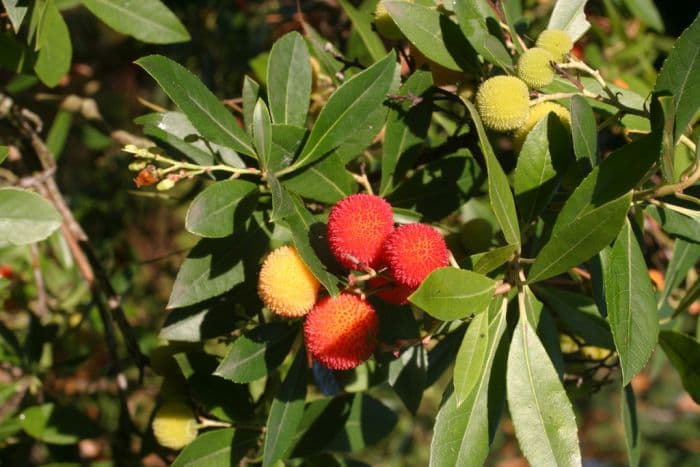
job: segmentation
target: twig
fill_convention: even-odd
[[[41,269],[38,246],[34,243],[29,245],[29,247],[31,258],[31,262],[37,293],[37,305],[36,314],[40,319],[48,316],[47,294],[46,292],[45,283]]]

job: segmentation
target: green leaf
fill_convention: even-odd
[[[308,48],[300,34],[296,31],[292,31],[276,41],[271,49],[267,73],[267,90],[273,123],[305,126],[309,105],[312,82],[312,73]]]
[[[509,350],[507,372],[507,398],[516,436],[523,452],[531,465],[581,466],[581,456],[577,436],[576,418],[566,392],[546,351],[526,316],[526,310],[520,310],[520,322],[517,327]]]
[[[292,197],[292,213],[284,219],[292,233],[293,241],[298,252],[304,262],[314,275],[330,294],[334,296],[338,293],[337,280],[333,275],[329,273],[317,254],[317,249],[327,246],[326,231],[325,226],[315,220],[313,216],[306,208],[302,202],[296,197]]]
[[[380,401],[365,393],[361,392],[355,394],[345,426],[328,447],[331,450],[345,452],[358,452],[379,442],[392,432],[398,420],[396,413]]]
[[[272,138],[271,155],[268,164],[267,172],[276,172],[281,169],[289,166],[298,154],[306,139],[309,133],[306,128],[280,124],[272,124]]]
[[[186,216],[185,223],[187,230],[196,235],[209,238],[219,238],[231,235],[239,229],[244,228],[245,223],[255,208],[257,201],[258,189],[256,184],[242,180],[233,179],[214,183],[198,194],[190,205]]]
[[[683,386],[696,403],[700,403],[700,342],[687,335],[672,331],[665,330],[660,332],[659,337],[659,342],[664,352],[680,375]]]
[[[469,100],[462,98],[463,102],[469,111],[478,135],[481,148],[487,165],[489,197],[492,208],[501,227],[507,243],[517,245],[518,251],[520,250],[520,234],[515,205],[507,178],[494,153],[476,108]]]
[[[280,365],[288,353],[295,338],[298,328],[294,326],[289,326],[285,323],[275,322],[261,325],[235,340],[230,346],[227,353],[213,374],[238,383],[248,383],[264,377]]]
[[[496,248],[487,252],[479,257],[479,258],[474,266],[473,271],[480,274],[487,274],[493,271],[511,259],[517,250],[517,245],[504,245],[506,246]]]
[[[470,323],[456,357],[453,378],[454,388],[457,406],[460,406],[468,397],[481,379],[482,373],[486,370],[485,366],[488,358],[489,343],[488,339],[489,317],[489,313],[479,313]]]
[[[8,17],[13,27],[14,32],[17,34],[23,21],[29,8],[28,3],[23,0],[2,0],[2,3],[5,8]]]
[[[140,0],[136,2],[129,0],[82,0],[83,4],[95,15],[116,31],[126,34],[146,43],[166,44],[190,41],[190,35],[174,13],[170,10],[159,0]]]
[[[183,449],[173,463],[171,467],[195,467],[205,465],[209,467],[227,467],[238,464],[245,456],[248,450],[255,445],[259,434],[255,431],[237,430],[233,428],[225,428],[205,432],[200,435]]]
[[[597,166],[597,130],[595,117],[592,108],[584,98],[578,95],[571,97],[571,130],[572,134],[574,151],[580,167],[583,165],[588,166],[584,173],[590,172],[590,168]]]
[[[493,297],[496,286],[496,282],[485,276],[469,271],[448,267],[444,267],[434,271],[426,278],[415,292],[409,297],[409,301],[434,317],[446,321],[462,318],[485,311]]]
[[[68,28],[53,0],[46,0],[37,28],[36,47],[39,51],[37,60],[35,64],[35,71],[43,83],[50,87],[56,86],[69,70],[72,58],[72,45]],[[36,8],[40,8],[38,2]]]
[[[700,105],[700,51],[697,46],[700,41],[700,13],[692,23],[681,35],[678,39],[675,46],[666,59],[658,76],[654,90],[657,94],[667,92],[673,95],[675,120],[675,142],[684,133]]]
[[[368,14],[356,9],[346,0],[339,0],[340,5],[343,9],[351,21],[355,30],[365,46],[371,57],[373,62],[379,61],[385,56],[386,52],[382,41],[378,35],[372,29],[372,17]]]
[[[0,145],[0,164],[2,164],[9,154],[9,147]]]
[[[93,421],[81,412],[71,407],[58,406],[53,403],[46,404],[31,406],[23,411],[18,417],[21,425],[25,432],[34,438],[49,444],[66,445],[75,444],[82,439],[94,437],[100,433]]]
[[[22,245],[34,243],[45,239],[61,226],[62,220],[61,216],[52,204],[38,194],[20,189],[14,188],[0,188],[0,243],[8,242],[15,245]]]
[[[381,162],[381,178],[379,196],[385,196],[392,192],[396,183],[417,156],[423,145],[431,119],[432,111],[430,96],[426,96],[433,84],[431,72],[417,70],[407,80],[399,90],[398,95],[410,98],[418,98],[423,99],[416,106],[411,102],[401,102],[398,106],[389,111],[384,138],[383,152]]]
[[[636,402],[634,392],[631,385],[623,386],[622,393],[622,414],[625,436],[625,444],[627,452],[629,467],[636,467],[639,465],[641,453],[641,436],[637,414]]]
[[[616,348],[619,354],[623,385],[625,387],[644,366],[650,357],[657,343],[659,328],[654,292],[648,275],[646,262],[629,223],[625,222],[612,249],[605,274],[605,292],[608,317]]]
[[[394,82],[397,77],[398,69],[394,52],[390,52],[385,58],[363,71],[355,75],[337,89],[331,96],[321,112],[298,159],[294,162],[293,167],[297,168],[311,163],[327,154],[339,146],[365,125],[370,115],[382,105]]]
[[[580,38],[588,29],[590,25],[586,18],[584,10],[587,0],[558,0],[555,5],[548,24],[547,29],[557,29],[565,31],[571,37],[574,42]]]
[[[513,67],[512,58],[503,44],[496,36],[492,35],[489,29],[489,22],[498,27],[498,18],[494,18],[495,14],[494,10],[483,0],[468,0],[455,2],[455,13],[460,27],[464,35],[477,52],[487,61],[492,63],[505,70],[511,70]]]
[[[457,71],[473,68],[474,59],[467,41],[458,26],[445,15],[432,8],[407,1],[384,1],[383,3],[392,18],[401,31],[414,46],[429,59],[446,68]],[[458,43],[460,47],[455,47]]]
[[[263,100],[259,99],[254,109],[253,118],[252,131],[253,143],[257,151],[260,162],[262,168],[267,169],[270,161],[272,149],[272,131],[269,111]]]
[[[415,414],[417,411],[423,396],[427,381],[427,376],[428,356],[425,347],[421,345],[414,345],[404,350],[399,357],[393,360],[389,364],[389,371],[388,382],[410,412]]]
[[[303,347],[298,353],[278,393],[273,400],[266,425],[267,429],[263,454],[263,465],[274,465],[277,461],[285,459],[294,442],[294,437],[304,415],[305,399],[307,390],[306,375],[306,353]]]
[[[664,231],[669,234],[675,237],[679,237],[689,241],[697,243],[700,242],[700,218],[697,217],[693,218],[677,212],[667,207],[656,206],[650,204],[645,208],[645,212],[649,214],[655,221],[661,224]]]
[[[186,342],[201,342],[208,339],[225,335],[234,330],[237,324],[236,320],[232,319],[232,313],[240,304],[233,298],[228,300],[218,301],[208,306],[197,305],[189,307],[175,309],[169,312],[158,336],[162,339]]]
[[[246,75],[244,77],[244,81],[242,91],[243,115],[245,131],[249,134],[252,134],[253,115],[254,109],[261,93],[259,84],[253,79]]]
[[[167,308],[176,308],[191,305],[220,295],[245,282],[248,277],[252,277],[251,271],[258,271],[258,260],[267,248],[269,241],[257,221],[251,218],[248,229],[235,232],[232,236],[219,239],[203,239],[192,249],[181,265],[174,283]]]
[[[660,307],[673,290],[678,287],[692,267],[700,261],[700,244],[693,242],[689,242],[679,237],[675,242],[672,256],[665,274],[665,285],[663,291],[657,301],[657,306]]]
[[[643,177],[657,157],[660,137],[656,134],[651,134],[620,148],[592,170],[588,176],[583,180],[565,203],[554,224],[550,237],[539,252],[533,265],[528,274],[528,282],[534,282],[543,280],[561,273],[593,256],[611,242],[619,233],[632,199],[632,190]]]
[[[214,143],[229,147],[240,152],[254,157],[255,153],[248,137],[240,127],[233,116],[219,100],[199,79],[186,69],[172,60],[160,55],[152,55],[141,58],[135,62],[151,75],[158,83],[163,90],[185,114],[192,124],[204,138]]]
[[[347,170],[336,153],[332,153],[331,155],[304,168],[304,170],[293,173],[291,177],[285,177],[282,181],[283,186],[292,192],[304,197],[328,204],[333,204],[356,191],[357,184],[352,176]]]
[[[270,217],[270,222],[275,222],[286,218],[295,212],[293,202],[289,192],[285,189],[277,178],[271,173],[271,172],[267,172],[267,182],[271,192],[272,210]]]
[[[505,381],[504,380],[507,339],[502,339],[506,326],[506,312],[507,302],[502,299],[494,300],[496,314],[489,324],[488,347],[484,367],[474,388],[462,404],[458,406],[456,394],[448,387],[441,407],[437,415],[430,452],[430,466],[435,467],[451,466],[478,467],[484,464],[497,427],[504,400]]]
[[[73,113],[62,108],[61,107],[56,114],[49,130],[46,140],[46,145],[50,153],[53,154],[56,159],[58,159],[62,153],[71,128],[73,117]],[[0,164],[2,159],[0,154]]]
[[[654,4],[653,0],[623,0],[626,6],[632,14],[640,19],[644,23],[658,32],[663,33],[664,31],[664,24],[658,10]]]

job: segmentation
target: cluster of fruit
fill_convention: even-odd
[[[288,318],[305,317],[304,336],[307,349],[312,357],[329,369],[342,370],[354,368],[370,357],[376,348],[379,320],[375,311],[365,296],[373,294],[392,304],[405,304],[409,296],[433,270],[449,265],[450,254],[442,235],[432,227],[424,224],[408,224],[395,227],[391,205],[383,198],[370,194],[353,194],[333,205],[328,220],[328,241],[330,249],[337,261],[348,270],[362,272],[361,276],[350,274],[350,287],[336,296],[323,295],[319,300],[321,285],[304,263],[295,248],[288,246],[279,247],[268,255],[259,273],[258,292],[263,302],[275,314]],[[365,283],[365,289],[358,293],[351,292],[359,282]]]

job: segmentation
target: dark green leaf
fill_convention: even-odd
[[[93,421],[81,412],[71,407],[60,406],[50,403],[41,405],[31,406],[23,411],[18,418],[22,427],[27,434],[39,440],[49,444],[67,445],[75,444],[82,439],[94,437],[100,433]]]
[[[700,50],[697,46],[700,41],[700,13],[692,23],[681,35],[678,39],[675,46],[665,61],[658,76],[654,90],[657,94],[667,92],[673,95],[675,120],[675,142],[683,133],[700,106]]]
[[[268,172],[275,172],[290,165],[303,145],[308,134],[307,128],[278,124],[272,124],[272,143],[270,160],[268,163]]]
[[[206,432],[201,434],[191,443],[187,445],[174,461],[171,467],[196,467],[205,465],[209,467],[227,467],[238,464],[250,448],[254,446],[259,434],[253,431],[237,430],[233,428],[225,428]]]
[[[625,4],[632,14],[642,20],[642,22],[659,32],[664,33],[664,27],[662,19],[657,8],[652,0],[624,0]]]
[[[305,125],[309,106],[312,81],[312,73],[308,48],[301,35],[297,31],[292,31],[276,41],[271,49],[267,73],[267,81],[268,97],[273,123],[301,126]]]
[[[307,457],[314,453],[324,450],[331,441],[343,430],[350,411],[349,403],[351,398],[347,396],[317,399],[307,404],[301,424],[298,428],[295,437],[295,447],[291,457]]]
[[[670,183],[676,181],[674,166],[675,164],[675,144],[674,127],[675,117],[674,100],[672,95],[662,95],[652,94],[651,117],[652,126],[655,131],[659,131],[662,135],[662,140],[660,154],[660,163],[662,175],[664,180]]]
[[[492,22],[498,26],[498,19],[494,18],[495,14],[494,10],[489,6],[485,0],[455,1],[455,12],[460,27],[465,36],[474,48],[485,60],[494,64],[505,70],[512,70],[512,58],[505,47],[498,38],[492,35],[489,29],[488,22]]]
[[[457,406],[459,406],[465,401],[482,378],[482,373],[486,370],[485,366],[487,362],[489,346],[488,336],[489,322],[489,313],[479,313],[470,323],[456,357],[453,379],[454,388]]]
[[[590,25],[586,18],[584,10],[585,5],[588,0],[569,0],[565,1],[557,1],[551,14],[547,29],[558,29],[564,31],[575,41],[581,37],[588,29]]]
[[[506,241],[510,244],[517,245],[518,251],[520,250],[520,233],[514,201],[507,178],[494,153],[485,131],[477,110],[469,100],[462,99],[471,116],[479,138],[481,148],[487,165],[489,197],[492,208],[501,227]]]
[[[22,245],[34,243],[45,239],[61,226],[62,219],[55,207],[48,201],[36,193],[16,188],[0,188],[0,243],[7,242],[16,245]]]
[[[36,39],[36,46],[39,52],[35,67],[35,71],[44,84],[50,87],[56,86],[69,70],[72,58],[72,45],[68,28],[53,0],[46,0],[38,27]]]
[[[285,459],[294,442],[294,436],[303,418],[307,388],[306,377],[306,353],[303,347],[298,353],[277,395],[272,402],[266,426],[267,426],[263,455],[263,465],[271,465],[280,460]]]
[[[270,116],[268,109],[263,100],[259,99],[254,108],[252,130],[253,143],[257,151],[262,169],[268,169],[272,150],[272,132]]]
[[[289,326],[285,323],[275,322],[261,325],[235,340],[230,346],[226,355],[213,374],[238,383],[248,383],[264,377],[280,365],[288,353],[296,335],[297,327]]]
[[[9,148],[6,146],[1,146],[0,144],[0,164],[2,164],[9,154]]]
[[[186,69],[172,60],[160,55],[151,55],[141,58],[135,62],[150,74],[158,83],[163,90],[185,114],[193,125],[203,137],[212,142],[223,145],[250,156],[254,156],[255,152],[248,137],[238,125],[237,121],[219,100],[199,79]]]
[[[481,274],[487,274],[491,272],[507,262],[507,261],[511,259],[517,250],[517,245],[505,245],[505,246],[493,249],[480,256],[473,268],[474,272]]]
[[[692,242],[700,243],[700,218],[696,217],[695,218],[684,215],[666,207],[657,206],[649,204],[644,210],[655,220],[662,225],[664,231],[673,236],[680,237]]]
[[[650,357],[657,343],[659,328],[654,292],[648,274],[644,256],[635,238],[629,222],[625,222],[619,235],[612,249],[605,274],[605,292],[608,317],[616,348],[619,355],[623,382],[623,386],[627,385],[644,366]]]
[[[424,346],[420,345],[416,345],[408,348],[403,351],[399,357],[391,361],[389,365],[389,374],[388,381],[409,411],[415,414],[421,402],[426,385],[427,379],[427,352]]]
[[[639,464],[641,452],[640,444],[641,440],[635,397],[633,389],[631,385],[623,386],[622,393],[622,416],[625,434],[625,443],[627,451],[628,461],[630,467],[637,467]]]
[[[17,33],[24,19],[29,8],[28,3],[23,0],[2,0],[2,3],[5,8],[8,17],[13,27],[14,32]]]
[[[386,52],[382,41],[379,37],[372,29],[372,16],[354,8],[347,0],[339,0],[340,5],[343,9],[351,21],[355,30],[365,46],[371,57],[373,62],[379,61],[385,56]]]
[[[387,56],[367,69],[355,75],[336,90],[331,96],[321,112],[298,159],[294,162],[293,167],[297,168],[309,164],[322,157],[339,146],[366,124],[369,116],[382,105],[398,76],[398,68],[394,52],[390,52]]]
[[[312,199],[327,204],[333,204],[354,192],[357,185],[355,180],[345,167],[336,153],[332,153],[329,156],[304,168],[303,171],[294,172],[291,176],[282,180],[283,186],[292,192],[296,193],[304,198]]]
[[[260,96],[260,87],[255,80],[246,75],[244,78],[242,93],[243,113],[244,123],[245,129],[248,134],[252,134],[253,114],[255,106]]]
[[[198,194],[190,205],[186,217],[185,223],[187,230],[196,235],[209,238],[219,238],[231,235],[236,231],[244,227],[245,223],[255,208],[257,200],[258,189],[256,184],[242,180],[233,179],[214,183]]]
[[[415,106],[412,102],[402,102],[391,109],[388,116],[385,131],[381,170],[380,196],[385,196],[393,191],[395,184],[400,176],[407,170],[402,167],[410,167],[410,163],[415,159],[423,144],[426,137],[432,113],[432,108],[430,100],[427,94],[432,85],[432,76],[430,72],[418,70],[412,74],[399,90],[398,95],[410,98],[419,98],[423,100]]]
[[[136,2],[129,0],[82,0],[83,4],[95,15],[116,31],[129,35],[143,42],[159,44],[165,44],[189,41],[190,35],[174,13],[170,10],[159,0],[140,0]]]
[[[232,300],[226,300],[206,306],[198,305],[172,310],[167,316],[160,332],[159,337],[167,340],[189,342],[201,342],[208,339],[225,335],[234,329],[236,325],[236,321],[232,319],[232,314],[240,304]]]
[[[664,352],[680,375],[684,388],[690,395],[696,403],[700,403],[700,343],[691,337],[683,334],[672,331],[665,330],[660,332],[659,337],[659,342]]]
[[[689,270],[700,261],[700,244],[692,242],[680,238],[675,241],[675,243],[672,257],[665,274],[665,285],[662,293],[657,302],[657,306],[661,306],[666,299],[674,289],[678,287],[685,278]]]
[[[469,271],[448,267],[444,267],[434,271],[425,279],[417,290],[409,297],[409,301],[434,317],[446,321],[462,318],[485,311],[492,298],[496,286],[496,282],[485,276]]]
[[[282,185],[278,179],[270,172],[268,172],[267,177],[268,185],[270,189],[272,201],[272,211],[270,217],[270,221],[273,222],[284,219],[294,213],[294,208],[292,199],[289,193]]]
[[[70,131],[73,118],[72,112],[64,109],[59,109],[51,125],[46,141],[46,145],[50,153],[53,154],[56,159],[58,159],[63,151],[67,139]],[[0,151],[0,164],[2,159],[1,150]]]
[[[587,174],[591,168],[597,166],[597,130],[595,117],[592,108],[584,98],[578,95],[571,97],[571,129],[573,141],[574,152],[579,163],[579,167],[583,166],[587,168],[583,173]]]
[[[531,465],[581,466],[581,457],[577,436],[576,418],[566,392],[546,351],[526,316],[526,310],[520,310],[520,322],[516,329],[508,356],[507,381],[507,392],[508,404],[513,421],[514,428],[522,450]]]
[[[547,243],[542,247],[528,275],[528,282],[536,282],[559,274],[588,259],[605,247],[617,236],[623,223],[631,202],[632,190],[645,174],[657,157],[659,144],[658,134],[651,134],[624,146],[612,154],[593,170],[579,185],[567,201],[558,215]]]
[[[311,55],[315,57],[318,61],[324,74],[330,77],[334,85],[338,84],[340,80],[337,73],[341,73],[342,64],[334,58],[332,54],[328,52],[327,47],[334,47],[311,26],[305,21],[303,25],[305,40],[309,48]]]
[[[364,393],[356,393],[353,399],[349,416],[344,428],[332,442],[329,449],[344,452],[357,452],[377,443],[391,433],[398,420],[397,414],[380,401]]]
[[[430,454],[430,466],[436,467],[449,466],[478,467],[484,464],[497,427],[504,399],[505,380],[504,381],[507,340],[502,338],[506,328],[506,301],[499,299],[500,306],[496,306],[497,313],[489,325],[488,346],[484,368],[477,383],[467,399],[459,406],[455,393],[448,387],[436,419]]]

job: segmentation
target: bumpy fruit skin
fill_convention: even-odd
[[[185,403],[174,401],[167,401],[157,411],[152,423],[153,434],[160,445],[176,450],[181,449],[195,439],[197,435],[197,422],[191,409]]]
[[[331,210],[328,221],[328,239],[330,248],[334,256],[341,264],[350,269],[361,269],[358,264],[363,264],[373,268],[377,267],[381,259],[382,245],[393,229],[393,215],[390,204],[382,198],[374,195],[366,194],[355,194],[347,197],[337,203]]]
[[[428,275],[434,270],[449,265],[449,251],[445,241],[441,234],[431,226],[423,224],[409,224],[397,227],[384,244],[384,260],[392,277],[400,284],[408,288],[417,288]]]
[[[317,304],[309,313],[304,324],[304,336],[307,348],[314,359],[330,369],[337,370],[345,370],[355,368],[370,357],[376,348],[379,329],[379,319],[373,307],[366,301],[355,295],[347,293],[342,293],[335,297],[326,297],[320,300]]]
[[[569,110],[562,106],[554,102],[546,101],[531,107],[527,120],[516,131],[514,135],[514,144],[517,150],[520,150],[528,134],[541,119],[545,117],[551,112],[555,114],[566,128],[570,130],[571,122],[571,118]]]
[[[554,29],[547,29],[541,33],[536,42],[536,46],[547,50],[552,54],[556,62],[560,62],[564,60],[566,56],[573,48],[573,42],[570,36],[565,31]]]
[[[379,1],[374,13],[374,22],[377,32],[387,39],[396,40],[400,40],[404,38],[403,34],[391,17],[383,3]]]
[[[550,64],[554,59],[553,55],[547,50],[538,47],[534,47],[524,52],[520,57],[517,66],[517,71],[518,77],[524,81],[530,88],[538,89],[548,85],[554,80],[554,70]]]
[[[264,304],[274,313],[287,318],[295,318],[303,316],[312,308],[316,300],[321,285],[304,263],[295,248],[288,246],[284,246],[274,250],[269,254],[264,262],[259,275],[258,286],[258,293]]]
[[[485,126],[491,129],[503,132],[516,129],[526,120],[529,110],[529,95],[527,85],[521,79],[510,76],[497,76],[488,79],[480,86],[476,96],[476,106]]]
[[[396,283],[380,276],[372,277],[368,282],[368,286],[373,289],[378,289],[375,294],[377,296],[388,303],[396,305],[404,305],[408,303],[408,298],[415,290],[415,288],[410,288]]]

